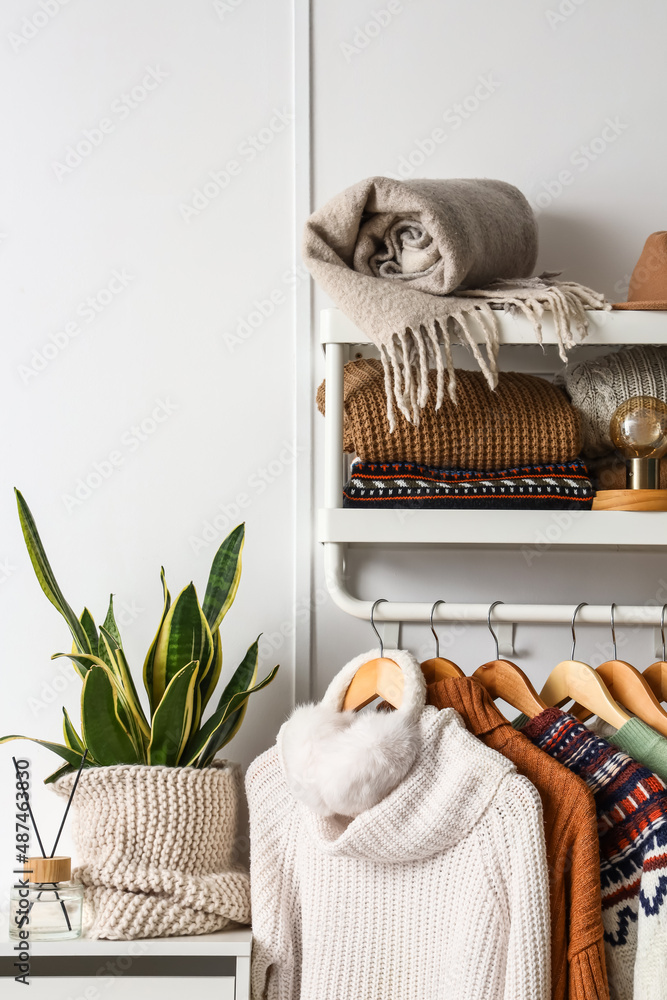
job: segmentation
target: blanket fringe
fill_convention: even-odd
[[[468,348],[477,362],[490,388],[494,391],[498,382],[497,359],[500,341],[500,331],[497,314],[499,310],[524,316],[531,324],[538,344],[543,345],[542,319],[546,310],[553,315],[559,357],[567,363],[567,351],[583,340],[588,332],[587,309],[608,311],[611,307],[600,293],[574,282],[555,282],[552,274],[545,274],[537,278],[496,282],[490,287],[459,292],[453,298],[470,300],[440,320],[436,319],[415,329],[408,327],[392,336],[390,342],[381,348],[390,433],[396,428],[396,408],[412,424],[419,427],[420,411],[426,404],[429,394],[428,377],[431,367],[436,371],[436,410],[443,405],[445,393],[445,370],[448,376],[447,391],[452,402],[456,404],[456,376],[452,358],[452,338]],[[482,333],[483,354],[475,332]]]
[[[499,332],[497,319],[488,307],[475,304],[472,308],[455,313],[443,320],[421,325],[418,331],[408,328],[394,335],[389,343],[381,348],[390,433],[396,428],[396,409],[412,424],[419,426],[421,409],[425,406],[429,395],[428,375],[432,368],[436,373],[436,410],[444,403],[447,372],[447,391],[452,402],[456,404],[456,377],[452,356],[452,338],[466,345],[471,351],[493,390],[497,384],[497,356],[499,344]],[[484,336],[485,357],[475,339],[474,323],[479,325]]]
[[[588,333],[588,320],[586,310],[611,310],[611,305],[605,301],[604,295],[576,282],[561,282],[553,280],[556,275],[552,272],[546,272],[536,278],[504,280],[496,282],[484,289],[474,289],[457,292],[456,296],[472,299],[483,298],[485,306],[492,305],[504,311],[525,316],[533,327],[538,344],[543,344],[542,319],[545,311],[553,314],[559,356],[565,364],[568,359],[567,351],[583,340]]]

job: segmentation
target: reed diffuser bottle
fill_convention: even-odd
[[[10,891],[9,937],[14,940],[52,941],[79,938],[82,933],[83,900],[84,890],[81,884],[71,881],[71,857],[55,854],[88,753],[85,748],[77,773],[51,853],[47,857],[31,806],[28,786],[23,781],[17,759],[12,757],[16,772],[18,787],[25,795],[25,804],[42,856],[25,858],[23,869],[24,879],[16,881]]]
[[[24,871],[25,879],[12,887],[10,894],[10,938],[19,940],[21,930],[27,930],[31,940],[38,941],[66,940],[80,937],[82,932],[83,886],[79,883],[71,881],[71,858],[63,856],[49,858],[37,857],[26,859]]]

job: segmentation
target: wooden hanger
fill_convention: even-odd
[[[661,616],[662,659],[655,662],[643,672],[643,676],[651,688],[656,698],[660,702],[667,702],[667,658],[665,652],[665,611],[667,605],[663,605]]]
[[[386,603],[386,599],[379,599],[372,605],[370,622],[380,642],[380,657],[366,662],[356,672],[346,692],[343,705],[343,711],[358,711],[380,696],[394,708],[399,708],[403,701],[404,681],[403,673],[396,661],[383,656],[383,642],[374,622],[374,613],[378,603]]]
[[[654,693],[647,679],[630,663],[617,659],[617,649],[615,632],[614,613],[616,605],[611,604],[611,626],[614,658],[599,665],[595,670],[603,680],[613,698],[632,713],[663,735],[667,737],[667,713]],[[582,705],[575,704],[569,712],[583,722],[590,718],[593,713]]]
[[[482,685],[494,700],[500,698],[530,718],[532,718],[548,707],[542,700],[526,675],[515,663],[499,657],[499,644],[497,636],[491,625],[491,614],[495,606],[504,602],[497,601],[490,606],[487,618],[487,624],[496,644],[496,659],[488,662],[479,667],[472,676]]]
[[[404,680],[401,668],[395,661],[384,657],[380,657],[366,662],[359,668],[346,692],[343,707],[344,711],[355,711],[360,710],[378,697],[382,698],[394,708],[400,707],[403,699],[403,690]]]
[[[579,703],[591,712],[618,729],[631,718],[616,702],[612,697],[601,676],[589,665],[573,659],[576,644],[575,621],[577,613],[587,602],[582,602],[575,609],[572,620],[572,635],[573,639],[571,659],[560,662],[551,672],[541,692],[541,697],[548,706],[561,706],[572,700]]]
[[[433,620],[434,612],[437,606],[445,601],[439,600],[433,604],[430,615],[430,626],[436,642],[436,656],[426,660],[421,663],[421,668],[426,680],[427,685],[447,678],[460,678],[465,676],[464,672],[457,664],[450,660],[439,655],[439,638],[435,630]]]
[[[663,660],[659,660],[654,663],[644,671],[642,675],[650,687],[654,695],[658,701],[667,703],[667,661]]]

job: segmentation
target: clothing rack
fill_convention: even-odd
[[[343,449],[343,370],[352,346],[357,346],[356,357],[367,351],[370,340],[337,309],[326,309],[321,312],[320,337],[326,360],[326,406],[324,440],[324,508],[319,511],[317,536],[324,548],[324,568],[327,587],[335,604],[349,615],[369,621],[373,601],[360,599],[350,592],[345,575],[346,552],[350,545],[415,545],[515,547],[538,551],[542,548],[645,551],[667,547],[667,513],[614,511],[560,511],[358,510],[341,508],[345,469]],[[667,323],[662,312],[589,312],[589,337],[570,353],[572,358],[607,352],[609,347],[630,344],[667,344]],[[516,364],[519,346],[525,370],[544,373],[552,372],[559,363],[555,348],[556,338],[550,318],[545,316],[543,326],[544,348],[537,344],[528,320],[500,313],[500,346],[513,345],[512,364]],[[566,605],[542,604],[501,604],[494,609],[493,620],[498,629],[501,653],[511,655],[515,623],[570,625],[577,602]],[[384,624],[385,644],[398,642],[398,623],[430,621],[432,603],[388,601],[377,606],[375,622]],[[654,627],[656,654],[662,653],[660,626],[662,606],[616,606],[616,624]],[[434,622],[487,623],[488,603],[441,603],[433,615]],[[577,614],[577,625],[608,625],[610,618],[609,605],[585,605]]]

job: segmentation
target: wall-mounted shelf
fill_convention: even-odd
[[[399,545],[480,546],[545,549],[634,550],[667,549],[667,513],[656,512],[500,510],[362,510],[341,508],[345,468],[343,449],[343,369],[352,348],[371,344],[368,338],[337,309],[326,309],[321,312],[320,339],[326,354],[327,403],[325,421],[325,465],[324,508],[318,512],[317,538],[324,545],[326,582],[333,600],[346,614],[369,619],[372,602],[358,599],[348,589],[345,576],[345,556],[348,546]],[[600,348],[636,344],[667,344],[667,312],[589,311],[589,334],[574,351],[600,353]],[[501,346],[515,345],[544,357],[546,366],[553,361],[556,339],[550,315],[542,317],[544,350],[537,344],[532,326],[525,318],[498,313]],[[570,623],[573,607],[569,605],[498,606],[493,617],[499,622]],[[377,607],[377,622],[429,621],[430,604],[388,602]],[[484,622],[488,608],[481,605],[441,604],[434,615],[437,621]],[[659,626],[661,608],[639,606],[617,608],[617,623]],[[586,606],[576,620],[583,625],[608,623],[609,607]]]
[[[510,547],[580,547],[623,550],[667,548],[667,513],[653,512],[526,510],[475,510],[343,509],[322,509],[318,512],[317,537],[321,543],[392,545],[427,545]]]
[[[667,344],[667,312],[655,311],[613,311],[588,311],[589,333],[581,345],[585,346],[645,344]],[[332,344],[369,344],[369,339],[339,309],[322,309],[320,323],[320,341],[323,345]],[[538,346],[532,325],[525,317],[512,315],[498,311],[497,316],[500,333],[500,345]],[[542,322],[544,344],[556,344],[553,321],[549,314],[545,313]],[[483,343],[482,332],[476,332],[472,334],[478,343]]]

